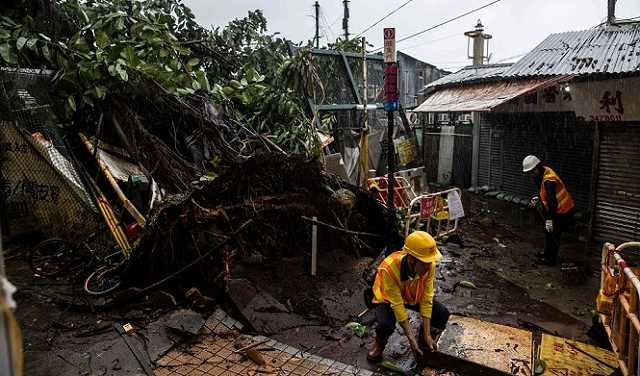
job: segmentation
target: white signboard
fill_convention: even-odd
[[[454,190],[448,193],[447,201],[449,214],[449,219],[452,220],[463,218],[465,215],[464,210],[460,196],[458,192]]]
[[[640,121],[640,102],[637,95],[640,91],[640,77],[627,77],[629,78],[614,79],[598,81],[590,81],[570,83],[571,91],[574,97],[574,104],[576,117],[592,122],[596,121],[601,122]]]
[[[395,28],[384,28],[384,63],[396,63],[396,51],[395,32]]]

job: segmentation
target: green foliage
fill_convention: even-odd
[[[310,114],[305,109],[304,94],[323,95],[310,53],[289,58],[288,41],[266,33],[267,22],[260,11],[250,12],[247,17],[230,22],[226,28],[207,30],[198,25],[191,10],[179,0],[59,0],[55,3],[56,25],[32,18],[38,11],[24,4],[22,0],[12,0],[19,5],[1,11],[9,16],[0,16],[0,64],[20,67],[49,68],[56,71],[54,81],[58,100],[56,110],[60,118],[68,122],[84,119],[86,123],[93,123],[89,117],[107,107],[111,98],[161,98],[166,95],[181,97],[196,94],[210,98],[227,109],[227,117],[268,135],[274,142],[290,152],[314,154],[317,150]]]

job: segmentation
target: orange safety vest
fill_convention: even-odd
[[[433,269],[418,278],[408,279],[402,282],[401,275],[401,264],[404,257],[407,253],[403,251],[398,251],[385,258],[379,266],[378,270],[385,269],[391,277],[392,281],[385,281],[382,273],[378,272],[373,287],[374,296],[373,303],[388,303],[389,299],[385,289],[389,289],[389,282],[393,282],[394,288],[399,288],[405,304],[411,305],[415,305],[419,304],[425,289],[427,280],[432,277]]]
[[[544,183],[548,181],[554,182],[556,186],[556,198],[558,206],[557,211],[558,214],[564,214],[573,209],[575,205],[572,197],[561,179],[554,170],[546,166],[544,168],[544,173],[540,189],[540,198],[546,210],[549,209],[547,192],[544,187]]]

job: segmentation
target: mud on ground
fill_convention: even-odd
[[[535,330],[542,330],[583,341],[589,341],[587,334],[599,281],[598,266],[599,250],[596,244],[586,246],[574,236],[567,236],[563,241],[561,256],[564,262],[580,260],[587,268],[586,278],[577,285],[564,284],[560,267],[537,266],[534,262],[534,254],[541,249],[542,234],[529,225],[522,227],[504,220],[505,216],[475,210],[474,204],[468,204],[468,217],[461,226],[465,247],[450,243],[440,245],[445,258],[438,268],[437,297],[454,313],[503,324]],[[18,305],[17,315],[23,331],[27,375],[128,375],[141,373],[140,367],[112,328],[111,323],[129,321],[144,329],[148,354],[154,359],[174,343],[158,333],[158,320],[173,309],[173,298],[158,292],[151,300],[140,301],[130,306],[97,314],[78,307],[61,298],[78,292],[63,281],[44,281],[33,277],[24,260],[17,258],[7,261],[8,278],[19,288],[16,298]],[[303,250],[301,255],[266,264],[234,264],[231,278],[245,278],[275,298],[290,312],[304,318],[304,323],[284,328],[272,336],[277,340],[305,349],[312,353],[369,369],[376,369],[364,359],[373,339],[374,315],[368,312],[359,321],[368,326],[370,334],[360,338],[344,328],[345,323],[357,320],[357,315],[364,310],[362,273],[372,258],[355,258],[339,250],[319,254],[318,276],[309,276],[309,258]],[[406,368],[414,367],[412,356],[404,339],[398,331],[392,338],[386,356]],[[477,288],[460,287],[460,281],[472,282]],[[226,308],[233,312],[233,307],[226,302]]]

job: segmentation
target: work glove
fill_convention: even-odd
[[[530,199],[530,203],[529,203],[531,207],[535,207],[538,203],[539,201],[539,197],[535,196]]]
[[[553,221],[551,220],[546,220],[545,223],[545,228],[548,233],[552,233],[554,229]]]

